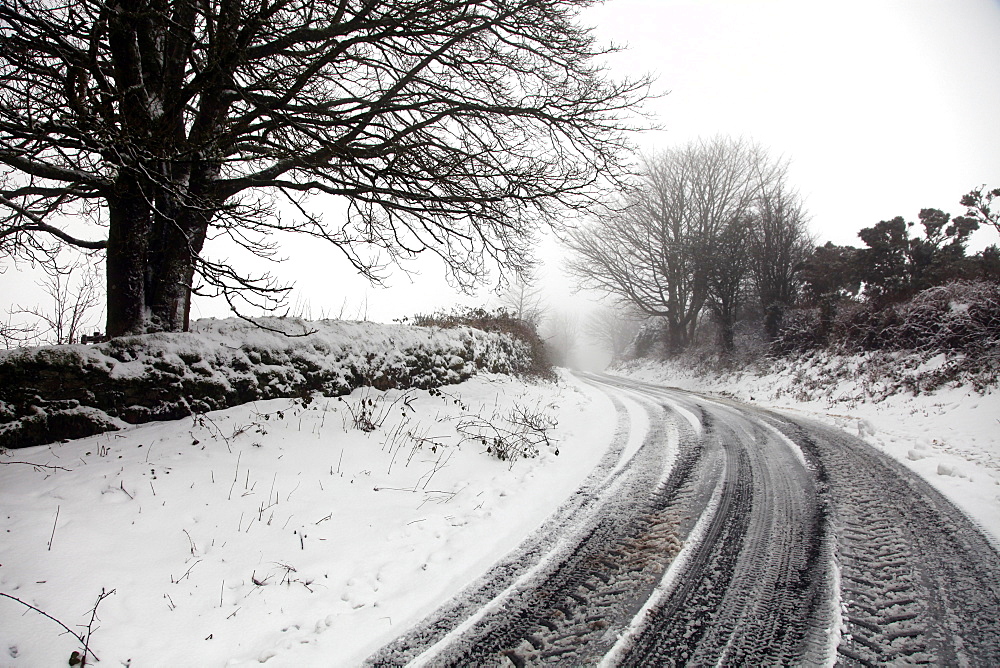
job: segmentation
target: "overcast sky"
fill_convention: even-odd
[[[656,74],[658,91],[666,94],[648,105],[663,129],[636,138],[645,151],[719,134],[750,137],[791,161],[791,181],[804,195],[818,241],[858,245],[857,230],[898,215],[915,221],[920,208],[935,207],[959,215],[959,197],[978,185],[1000,186],[1000,2],[993,0],[875,0],[830,2],[714,0],[611,0],[587,11],[583,18],[601,39],[626,48],[608,61],[611,72],[619,76]],[[391,291],[369,290],[349,277],[338,277],[316,248],[294,250],[295,263],[279,267],[283,277],[298,279],[301,295],[310,301],[316,316],[324,300],[337,309],[347,295],[352,313],[360,309],[366,291],[368,317],[384,320],[453,303],[456,298],[445,288],[438,265],[423,266],[419,276],[394,278]],[[996,231],[982,230],[972,240],[976,249],[998,241]],[[333,282],[317,281],[305,269],[319,262]],[[567,283],[550,264],[544,273],[559,292]]]
[[[857,230],[900,214],[913,221],[922,207],[935,207],[958,215],[960,195],[979,185],[1000,186],[1000,0],[841,0],[834,2],[735,0],[610,0],[585,12],[584,22],[594,26],[599,39],[627,48],[609,60],[610,71],[619,77],[654,72],[659,93],[668,93],[648,106],[663,129],[636,138],[645,151],[682,144],[696,138],[722,134],[750,137],[791,161],[791,180],[804,196],[818,240],[858,245]],[[313,316],[337,314],[343,304],[346,316],[385,320],[454,304],[456,297],[443,282],[443,268],[434,262],[419,266],[420,274],[409,278],[399,274],[390,281],[391,291],[368,288],[335,253],[312,242],[287,243],[284,254],[291,260],[274,268],[281,278],[298,283],[297,299],[310,304]],[[972,238],[975,250],[998,241],[996,232],[983,230]],[[223,307],[196,301],[194,315],[223,315]],[[558,289],[566,286],[553,265],[544,274]],[[14,284],[9,273],[1,279],[9,291]]]
[[[857,243],[856,230],[900,214],[913,221],[921,207],[935,207],[959,214],[958,198],[983,182],[1000,186],[1000,6],[996,0],[877,0],[825,2],[753,1],[612,0],[587,15],[601,37],[629,47],[611,62],[614,71],[633,72],[645,67],[657,74],[660,87],[671,92],[651,106],[664,129],[641,140],[652,148],[719,133],[749,136],[792,160],[792,179],[805,196],[818,236],[840,243]],[[983,233],[982,246],[997,240]]]

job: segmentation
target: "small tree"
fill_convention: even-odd
[[[579,324],[577,316],[563,310],[548,317],[543,324],[542,333],[549,359],[554,366],[572,367],[574,363],[574,354],[578,346]]]
[[[646,318],[626,303],[612,306],[605,306],[594,310],[587,318],[584,324],[584,332],[587,336],[607,350],[611,352],[613,359],[620,359],[634,340]]]
[[[9,316],[7,322],[0,322],[0,341],[5,349],[9,350],[21,346],[30,344],[38,340],[38,333],[37,328],[34,324],[22,322],[14,322]]]
[[[12,313],[32,317],[39,325],[32,328],[40,339],[59,345],[79,342],[82,333],[93,326],[93,317],[100,304],[100,275],[94,264],[87,257],[77,258],[68,265],[52,264],[45,266],[46,278],[38,283],[50,299],[48,307],[38,305],[27,308],[19,305]]]
[[[541,323],[547,310],[542,295],[542,289],[530,274],[526,272],[507,285],[500,295],[499,304],[510,314],[537,329]]]

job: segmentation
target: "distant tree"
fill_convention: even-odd
[[[979,224],[993,226],[1000,233],[1000,211],[992,210],[992,203],[995,198],[1000,197],[1000,187],[987,191],[984,186],[969,192],[960,199],[961,205],[967,207],[965,218],[970,218]]]
[[[510,283],[500,295],[500,305],[504,308],[513,316],[529,324],[537,329],[541,322],[547,310],[542,294],[542,290],[530,273],[525,272]]]
[[[106,253],[108,335],[186,329],[194,289],[220,294],[237,310],[248,303],[275,308],[287,290],[267,274],[252,277],[204,253],[207,240],[225,236],[260,257],[275,253],[270,234],[284,229],[328,242],[363,274],[378,281],[382,263],[426,252],[440,256],[461,286],[478,280],[490,263],[517,269],[525,266],[536,228],[601,198],[597,183],[620,172],[627,109],[646,96],[648,80],[610,82],[599,63],[605,54],[576,16],[591,0],[396,0],[389,2],[342,0],[135,0],[131,2],[5,0],[0,11],[0,253],[36,260],[66,244]],[[347,198],[347,221],[328,221],[303,198],[313,193]],[[108,229],[106,238],[89,239],[71,232],[73,218],[87,218]]]
[[[828,241],[824,246],[817,247],[803,263],[801,273],[805,302],[819,308],[820,320],[818,338],[820,342],[825,341],[831,332],[833,322],[840,305],[858,296],[861,291],[861,280],[859,272],[859,249],[848,246],[838,246]]]
[[[613,359],[621,359],[639,331],[645,317],[626,304],[621,304],[612,306],[605,306],[595,309],[587,318],[584,324],[584,333],[592,340],[607,350],[612,354]]]
[[[741,311],[750,294],[748,278],[751,261],[751,254],[747,252],[751,234],[752,221],[748,218],[738,218],[728,222],[721,231],[711,249],[711,255],[708,259],[708,306],[719,327],[721,349],[725,353],[732,353],[735,348],[735,330],[737,321]]]
[[[549,359],[553,365],[565,367],[573,367],[575,359],[574,355],[579,345],[579,321],[575,314],[564,311],[559,311],[550,315],[545,321],[542,327],[542,336]]]
[[[978,222],[970,217],[960,217],[952,221],[949,214],[937,209],[928,208],[920,210],[919,217],[922,236],[911,236],[910,231],[915,225],[898,217],[861,230],[858,234],[868,247],[859,252],[860,277],[865,285],[865,296],[877,302],[894,301],[908,297],[922,290],[964,277],[972,268],[966,256],[966,246],[970,234],[978,228]]]
[[[918,215],[923,232],[923,237],[911,238],[909,256],[911,266],[910,273],[912,291],[918,291],[964,277],[968,273],[970,265],[966,257],[966,247],[969,237],[979,226],[978,220],[968,217],[957,217],[952,220],[949,214],[937,209],[928,208],[920,211]]]
[[[761,187],[782,173],[782,166],[770,160],[762,147],[746,141],[718,138],[694,142],[680,149],[669,150],[645,159],[640,179],[622,194],[620,202],[597,215],[591,224],[569,232],[567,243],[573,254],[567,266],[583,285],[602,290],[627,301],[646,316],[660,316],[666,321],[668,351],[674,353],[684,349],[692,339],[700,315],[710,296],[711,274],[720,236],[729,225],[750,215]]]
[[[857,234],[868,247],[860,251],[859,262],[860,275],[865,285],[864,290],[867,298],[877,300],[885,300],[899,297],[908,291],[907,255],[909,247],[908,225],[902,216],[898,216],[890,220],[881,222],[870,228],[864,228]]]
[[[773,341],[777,337],[785,310],[795,303],[801,283],[800,272],[815,243],[807,228],[807,215],[800,197],[789,189],[784,177],[773,180],[761,188],[748,240],[750,270],[764,318],[763,326],[766,340]]]

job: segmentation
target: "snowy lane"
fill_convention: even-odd
[[[608,453],[573,497],[539,530],[460,596],[369,659],[369,665],[644,665],[724,664],[871,665],[914,661],[953,665],[1000,665],[1000,633],[996,619],[1000,604],[1000,556],[965,517],[925,482],[856,439],[836,430],[725,401],[618,378],[586,375],[583,380],[607,393],[616,407],[618,425]]]
[[[592,376],[586,380],[609,394],[618,411],[619,427],[609,453],[569,505],[476,585],[429,619],[369,659],[372,665],[485,665],[504,657],[515,665],[554,664],[568,665],[658,663],[666,656],[681,661],[716,657],[737,661],[777,661],[830,654],[828,637],[812,630],[834,616],[823,546],[811,476],[798,452],[774,429],[747,419],[731,408],[694,400],[688,395]],[[627,407],[639,404],[645,413],[643,420]]]
[[[725,468],[717,483],[708,483],[705,477],[694,488],[696,495],[712,492],[717,502],[709,504],[711,515],[699,516],[702,504],[676,499],[674,511],[690,520],[677,526],[689,552],[670,566],[647,609],[606,659],[606,664],[645,665],[721,663],[743,665],[828,663],[832,652],[836,612],[833,607],[832,546],[824,527],[822,509],[812,474],[796,446],[765,422],[738,407],[724,405],[684,393],[616,379],[596,378],[595,382],[644,393],[699,417],[700,434],[689,443],[692,452],[720,453]]]
[[[685,603],[670,604],[681,592],[700,586],[692,581],[678,586],[652,611],[628,654],[619,654],[623,665],[663,665],[689,662],[872,665],[927,663],[938,665],[1000,665],[1000,556],[976,526],[932,486],[904,466],[843,431],[808,421],[791,419],[744,405],[628,381],[611,381],[698,408],[733,429],[746,422],[779,438],[761,440],[745,454],[757,460],[748,472],[769,477],[737,483],[751,489],[748,528],[760,517],[774,516],[776,501],[802,491],[780,486],[782,465],[776,466],[781,440],[806,465],[815,501],[811,522],[804,523],[798,536],[782,542],[780,532],[769,535],[770,548],[754,549],[750,530],[741,548],[744,555],[756,561],[758,586],[770,576],[785,579],[785,586],[763,588],[764,595],[744,589],[749,581],[734,575],[725,594],[703,584],[708,598],[715,592],[719,605],[696,604],[694,614]],[[761,628],[797,634],[800,645],[788,655],[762,655]],[[787,616],[773,604],[780,597],[809,611],[805,617]],[[733,602],[754,609],[753,614],[734,615]],[[693,643],[705,621],[698,616],[709,617],[711,629]],[[808,567],[799,571],[799,585],[794,584],[795,558]],[[697,559],[690,575],[699,581]],[[712,565],[706,570],[713,578],[720,570]],[[716,549],[724,552],[726,541],[722,536]],[[788,518],[774,524],[787,527]]]

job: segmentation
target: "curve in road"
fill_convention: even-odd
[[[872,665],[927,662],[954,665],[1000,665],[1000,556],[973,524],[921,478],[861,441],[835,429],[724,400],[608,376],[585,375],[581,378],[608,393],[617,411],[617,432],[605,455],[578,491],[536,532],[464,592],[368,659],[367,665],[432,665],[436,666],[537,665]],[[645,413],[645,421],[635,420],[636,409]]]

